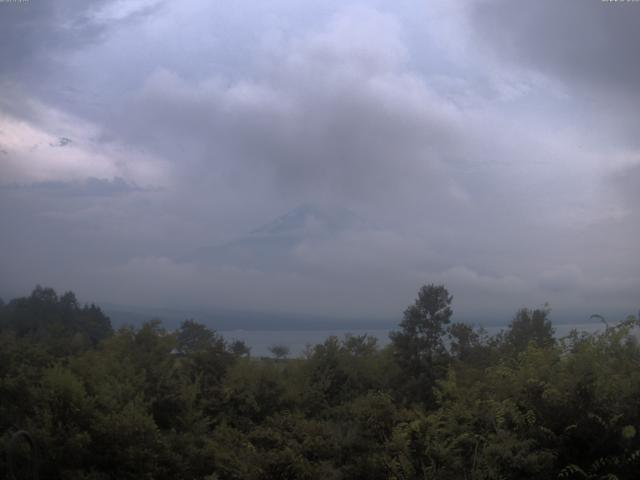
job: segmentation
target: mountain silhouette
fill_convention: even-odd
[[[267,271],[287,271],[296,269],[297,260],[294,254],[295,247],[307,240],[330,239],[348,230],[360,228],[364,224],[355,214],[345,209],[326,209],[311,205],[302,205],[227,243],[211,246],[204,246],[181,258],[182,262],[208,266],[224,266]]]

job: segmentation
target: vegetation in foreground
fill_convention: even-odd
[[[634,331],[639,321],[633,317],[595,334],[575,333],[555,340],[548,310],[520,310],[506,330],[492,337],[467,325],[451,322],[451,297],[443,286],[423,286],[414,304],[409,306],[389,346],[380,349],[371,336],[332,337],[310,349],[304,358],[252,358],[242,342],[230,342],[195,321],[185,321],[177,332],[166,332],[157,320],[113,332],[108,318],[95,306],[80,306],[72,292],[59,296],[53,290],[37,287],[30,296],[0,305],[0,448],[7,453],[12,435],[21,428],[30,431],[38,448],[41,479],[451,479],[636,479],[640,468],[640,348]],[[7,455],[0,456],[0,472],[7,472]]]

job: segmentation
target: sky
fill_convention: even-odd
[[[37,284],[75,292],[81,300],[121,305],[214,308],[346,318],[399,318],[422,284],[444,284],[453,295],[454,314],[466,319],[512,316],[518,308],[548,306],[560,316],[571,313],[581,323],[592,313],[616,316],[636,313],[640,307],[640,92],[640,3],[587,0],[334,1],[86,0],[0,2],[0,295],[6,299],[27,293]]]

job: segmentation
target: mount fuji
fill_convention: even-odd
[[[307,241],[330,240],[348,231],[365,227],[365,223],[356,215],[347,209],[326,209],[311,205],[302,205],[243,235],[223,244],[202,247],[180,258],[180,262],[204,266],[233,267],[266,271],[292,271],[300,268],[299,261],[295,254],[296,247]]]

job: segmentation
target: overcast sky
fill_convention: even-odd
[[[590,0],[347,1],[74,0],[0,3],[0,296],[26,295],[37,283],[76,292],[81,300],[131,305],[216,307],[350,317],[398,318],[423,283],[444,283],[454,296],[454,311],[469,318],[482,314],[511,315],[520,306],[538,307],[548,302],[555,311],[590,313],[632,314],[640,308],[640,3]],[[281,245],[277,262],[239,261],[231,256],[207,263],[192,252],[246,240],[252,231],[303,205],[296,236]],[[271,247],[257,247],[256,255],[270,256]]]

